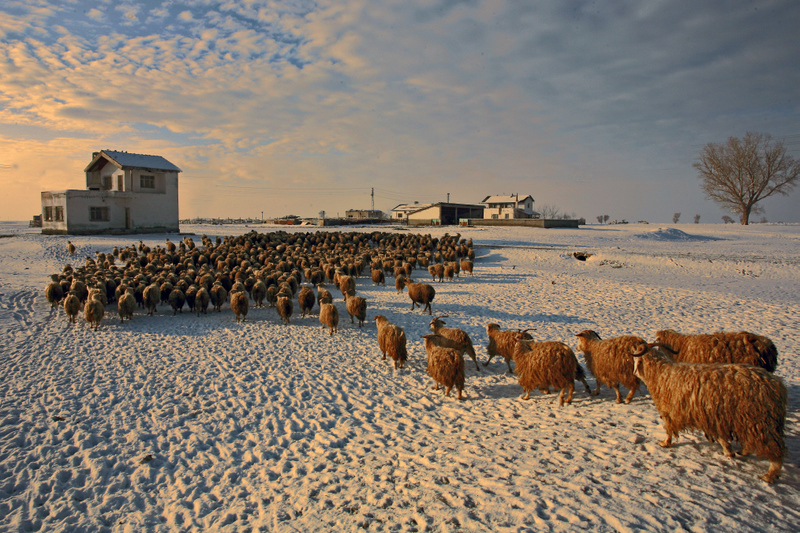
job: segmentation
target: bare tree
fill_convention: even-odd
[[[598,223],[602,224],[603,222],[603,215],[600,215],[596,217]]]
[[[540,212],[543,219],[558,219],[560,211],[558,207],[552,204],[548,204],[546,205],[542,205],[538,207],[538,211]]]
[[[694,222],[695,224],[699,224],[701,218],[699,214],[696,214],[694,217]]]
[[[721,217],[723,218],[722,219],[725,224],[732,223],[734,223],[734,220],[730,217],[726,215],[725,215]]]
[[[698,170],[705,196],[740,216],[741,225],[748,225],[751,214],[762,213],[763,209],[758,202],[777,193],[786,195],[795,187],[800,176],[800,162],[788,155],[782,142],[773,140],[769,134],[747,132],[742,140],[731,136],[725,145],[708,143],[702,150],[698,161],[692,165]]]
[[[679,219],[680,219],[681,213],[679,212],[673,214],[673,223],[678,223]]]
[[[610,217],[609,215],[603,215],[603,220],[604,222],[608,222],[608,221]]]

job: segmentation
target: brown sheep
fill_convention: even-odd
[[[631,349],[635,362],[635,373],[646,384],[664,424],[667,438],[659,443],[662,447],[669,447],[680,432],[687,429],[702,431],[710,441],[720,443],[727,457],[734,457],[729,441],[736,440],[742,446],[741,455],[755,454],[770,461],[769,471],[760,478],[770,484],[779,476],[786,451],[784,436],[788,397],[786,388],[780,378],[759,367],[739,364],[705,364],[675,363],[648,345],[643,343]]]
[[[375,286],[381,285],[385,286],[385,275],[382,269],[371,269],[371,278]]]
[[[633,359],[631,355],[631,349],[645,342],[641,337],[625,336],[602,340],[597,333],[591,330],[585,330],[578,334],[578,349],[584,353],[584,357],[588,368],[597,381],[596,389],[592,396],[598,395],[601,385],[605,384],[615,391],[617,404],[623,402],[619,388],[620,383],[629,390],[625,403],[630,403],[639,387],[640,382],[633,372]]]
[[[75,323],[76,319],[81,307],[81,303],[78,297],[74,291],[70,291],[64,299],[63,306],[66,313],[70,322]]]
[[[173,309],[173,315],[176,315],[179,310],[182,314],[182,309],[184,305],[186,300],[185,295],[180,289],[176,288],[171,291],[169,296],[168,301],[170,305]]]
[[[85,319],[95,331],[97,331],[104,315],[105,307],[99,297],[98,289],[91,289],[84,307],[84,315]]]
[[[475,364],[478,371],[482,371],[477,362],[477,355],[470,337],[465,331],[457,328],[450,328],[444,327],[446,323],[442,319],[448,316],[440,316],[432,319],[430,323],[430,328],[433,333],[447,338],[456,343],[463,352],[470,356]]]
[[[240,320],[244,322],[249,309],[249,300],[246,292],[242,291],[231,292],[230,302],[231,310],[235,313],[237,324]]]
[[[279,293],[276,304],[277,311],[282,320],[285,325],[289,325],[290,323],[289,319],[293,312],[293,305],[291,297],[284,293]]]
[[[736,333],[732,332],[725,333],[721,332],[710,334],[686,335],[668,329],[657,331],[656,342],[671,351],[670,355],[676,362],[699,363],[728,363],[749,364],[763,368],[770,372],[774,372],[777,366],[777,349],[774,344],[769,338],[744,331]]]
[[[378,333],[377,337],[379,346],[383,354],[383,360],[386,359],[387,352],[394,362],[394,368],[398,369],[403,367],[408,357],[406,345],[407,341],[405,333],[401,327],[393,324],[383,315],[377,315],[375,318]]]
[[[468,259],[462,259],[460,262],[460,269],[464,271],[469,273],[471,277],[473,274],[473,268],[474,266],[473,262]]]
[[[351,318],[351,323],[354,323],[354,317],[358,318],[358,323],[359,327],[362,327],[366,318],[366,312],[367,304],[365,299],[355,295],[355,290],[350,290],[345,293],[346,307],[347,311]]]
[[[590,390],[585,380],[584,372],[571,348],[563,343],[552,341],[536,342],[522,338],[523,333],[519,333],[514,353],[514,360],[519,383],[525,393],[524,400],[529,400],[531,390],[536,388],[548,394],[550,385],[560,391],[559,398],[559,405],[570,404],[573,396],[575,380],[582,380],[588,394]],[[565,399],[565,390],[567,394]]]
[[[160,301],[160,289],[156,282],[145,287],[143,294],[144,303],[147,310],[147,315],[152,316],[157,309],[157,306]]]
[[[430,316],[432,313],[431,303],[435,296],[435,289],[429,285],[421,283],[416,283],[407,278],[404,283],[408,289],[408,293],[412,303],[411,310],[415,309],[416,305],[424,306],[423,311],[427,310]]]
[[[302,314],[301,316],[304,317],[308,314],[309,316],[312,310],[315,303],[316,298],[311,288],[303,286],[298,293],[298,303],[300,307]]]
[[[487,346],[487,352],[490,358],[483,364],[487,367],[491,360],[494,356],[499,355],[503,357],[507,364],[509,373],[513,373],[510,362],[513,358],[514,351],[520,334],[524,340],[533,340],[532,336],[525,331],[513,330],[500,330],[500,326],[494,322],[486,325],[487,334],[489,338],[489,342]]]
[[[427,357],[427,364],[426,371],[434,380],[436,385],[432,390],[439,390],[441,384],[445,389],[445,396],[449,396],[453,386],[458,390],[458,400],[462,400],[465,380],[464,373],[464,361],[462,355],[463,351],[456,347],[454,342],[444,337],[434,334],[423,335]]]
[[[339,314],[336,306],[332,303],[321,303],[320,308],[320,315],[319,319],[323,328],[328,327],[330,330],[330,336],[333,336],[338,329]]]
[[[47,285],[45,289],[45,296],[47,300],[51,305],[52,309],[58,307],[64,296],[64,292],[62,287],[58,280],[58,275],[53,275],[51,281]]]
[[[333,298],[331,293],[325,288],[324,284],[317,284],[318,292],[317,298],[320,308],[324,302],[329,304],[333,302]]]
[[[208,291],[204,285],[197,292],[195,299],[195,308],[198,318],[200,313],[207,314],[208,306],[210,302],[210,295]]]
[[[121,294],[117,301],[118,310],[121,322],[124,322],[125,317],[126,319],[131,320],[137,306],[137,303],[135,299],[133,288],[128,288],[125,293]]]

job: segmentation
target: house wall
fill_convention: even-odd
[[[48,191],[41,193],[42,217],[42,233],[47,234],[65,234],[67,229],[66,220],[66,197],[67,191]],[[64,214],[63,220],[48,219],[45,215],[49,207],[53,213],[56,207],[61,207]]]
[[[440,206],[433,206],[410,214],[407,217],[409,225],[427,225],[436,224],[436,221],[441,221],[441,210]]]
[[[42,233],[47,234],[147,233],[179,231],[178,194],[178,173],[159,173],[155,180],[156,184],[155,193],[152,188],[142,190],[139,184],[140,174],[155,175],[144,171],[135,170],[125,172],[125,179],[130,174],[131,180],[124,183],[126,187],[130,182],[134,191],[102,190],[70,190],[56,193],[50,192],[42,192],[42,200],[43,214],[47,205],[64,205],[65,220],[61,223],[43,223]],[[90,221],[90,207],[108,207],[108,221]],[[105,175],[114,177],[112,187],[117,187],[116,176],[122,172],[117,169],[115,173]],[[129,225],[126,225],[126,208],[130,209]]]

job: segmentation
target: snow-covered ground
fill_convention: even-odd
[[[121,324],[112,303],[97,333],[82,320],[70,325],[61,309],[51,310],[44,297],[46,281],[65,264],[141,240],[150,245],[164,244],[166,235],[69,237],[78,249],[77,259],[67,256],[66,237],[42,236],[23,224],[0,223],[0,530],[7,531],[491,531],[797,531],[800,520],[800,440],[798,436],[800,303],[800,225],[590,225],[578,229],[460,228],[461,235],[475,242],[475,275],[435,284],[434,315],[448,315],[447,324],[467,330],[485,362],[486,324],[494,321],[506,328],[533,328],[537,340],[560,340],[576,348],[575,333],[591,328],[604,337],[635,334],[653,341],[656,330],[670,328],[689,333],[746,329],[772,338],[779,351],[778,371],[788,388],[787,455],[781,477],[773,486],[759,480],[769,463],[753,457],[730,459],[700,434],[685,433],[671,450],[656,445],[665,435],[645,386],[630,405],[617,405],[609,388],[592,398],[579,385],[572,405],[558,407],[556,396],[534,393],[528,402],[501,358],[479,372],[467,359],[464,402],[431,390],[420,336],[428,332],[429,316],[411,308],[408,296],[359,277],[356,290],[369,302],[367,326],[351,325],[338,292],[333,291],[342,316],[339,333],[331,338],[318,323],[318,310],[283,327],[274,308],[251,309],[244,324],[237,324],[230,308],[198,317],[186,311],[176,316],[164,305],[151,317],[138,310],[132,321]],[[410,359],[406,368],[396,372],[378,351],[374,315],[383,314],[408,332]],[[226,236],[251,231],[318,231],[308,227],[182,226],[184,233]],[[442,235],[456,228],[385,229]],[[586,262],[571,256],[576,250],[593,254]],[[370,232],[376,228],[343,229]]]

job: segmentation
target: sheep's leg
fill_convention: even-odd
[[[495,355],[490,355],[486,362],[484,362],[484,366],[488,366],[489,365],[491,361],[494,356]]]
[[[773,483],[780,473],[782,466],[782,459],[770,460],[770,466],[768,471],[765,475],[760,478],[767,483]]]
[[[592,396],[596,396],[599,395],[601,384],[599,380],[597,380],[595,392],[589,394]]]
[[[477,357],[475,354],[471,354],[470,356],[474,362],[476,366],[476,370],[480,372],[481,370],[480,366],[479,366],[477,361]]]
[[[734,457],[734,454],[735,455],[730,446],[730,444],[726,439],[722,438],[718,439],[718,441],[723,449],[724,455],[727,457]]]
[[[625,403],[628,404],[631,402],[635,394],[638,391],[639,385],[638,379],[634,386],[632,387],[631,388],[625,400]]]
[[[529,400],[530,398],[530,389],[524,389],[525,395],[522,399],[523,400]]]
[[[461,388],[459,388],[458,391],[458,395],[457,399],[459,400],[463,400],[462,392],[463,392]]]
[[[510,358],[506,358],[505,360],[507,364],[508,368],[508,372],[509,374],[513,374],[514,372],[511,367],[510,362],[511,359]]]
[[[570,382],[566,387],[567,393],[566,399],[563,398],[565,389],[562,389],[559,397],[560,399],[560,404],[562,407],[564,403],[571,404],[574,392],[574,382]]]
[[[453,386],[451,385],[447,387],[445,392],[445,396],[448,397],[450,396],[450,393]]]
[[[587,393],[591,395],[591,390],[585,378],[580,378],[580,380],[583,384]]]
[[[611,386],[614,391],[615,391],[616,395],[616,403],[622,403],[622,398],[621,393],[619,389],[619,383],[615,383]]]
[[[664,417],[664,428],[666,432],[667,436],[664,440],[657,443],[662,447],[669,448],[672,444],[673,435],[677,440],[677,432],[673,430],[672,423],[668,417]]]

